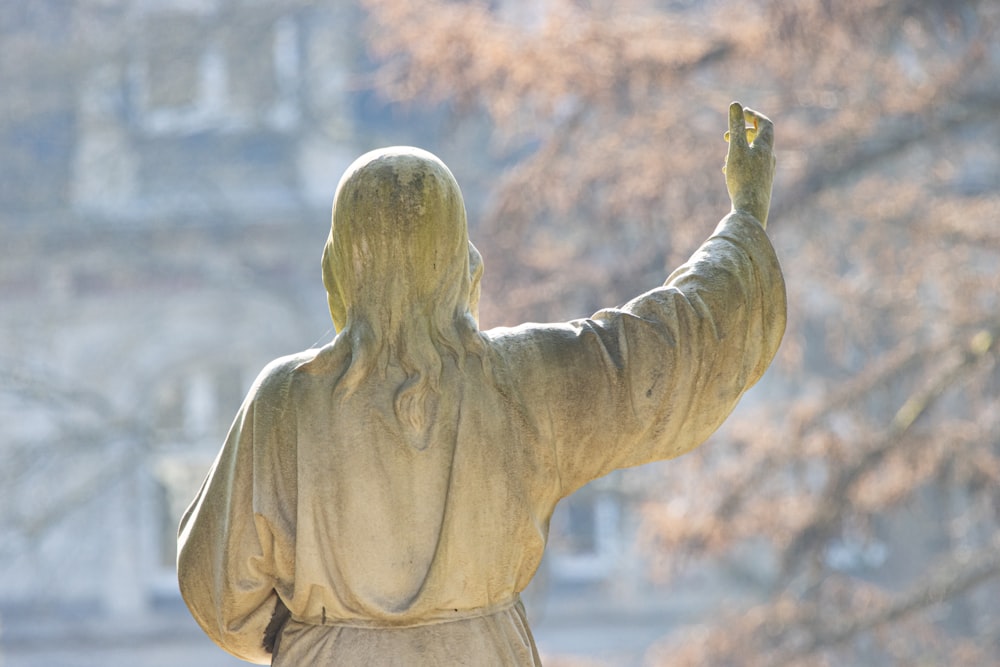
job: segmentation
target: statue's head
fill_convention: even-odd
[[[469,241],[464,204],[460,189],[450,170],[436,156],[415,147],[394,147],[370,152],[357,159],[342,176],[334,199],[331,232],[323,255],[323,275],[333,322],[340,331],[354,318],[363,318],[385,334],[399,330],[415,319],[429,319],[434,326],[443,326],[457,318],[477,316],[482,259]]]

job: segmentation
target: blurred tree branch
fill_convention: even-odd
[[[431,99],[489,113],[507,168],[477,233],[512,259],[486,269],[503,290],[483,297],[510,317],[562,317],[571,295],[586,295],[579,308],[655,282],[707,233],[704,220],[726,210],[717,133],[727,101],[740,98],[776,120],[778,169],[770,231],[782,256],[790,292],[790,325],[768,394],[722,441],[670,464],[665,485],[681,502],[645,500],[644,540],[664,567],[686,555],[731,557],[745,542],[766,541],[778,562],[763,604],[669,645],[668,664],[866,664],[880,659],[905,663],[922,651],[945,664],[983,664],[1000,656],[985,643],[980,651],[924,613],[935,603],[999,609],[975,592],[996,582],[1000,489],[989,481],[1000,469],[995,409],[1000,403],[997,312],[1000,197],[988,184],[1000,175],[1000,122],[995,40],[1000,8],[982,0],[884,2],[877,0],[724,3],[684,8],[637,1],[620,4],[551,2],[520,15],[503,4],[369,0],[374,54],[385,59],[381,87],[391,99]],[[901,595],[873,582],[888,571],[856,575],[833,566],[829,549],[850,539],[877,543],[904,508],[927,500],[931,505],[966,518],[930,521],[941,549],[918,556],[945,560],[930,579],[911,575]],[[918,548],[890,542],[887,569],[898,555]],[[918,627],[919,642],[898,640]],[[613,278],[620,293],[599,282]]]

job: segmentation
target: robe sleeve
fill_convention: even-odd
[[[722,220],[712,236],[665,283],[618,308],[600,311],[591,318],[562,324],[529,326],[509,336],[505,344],[517,351],[519,369],[531,375],[529,394],[540,430],[553,443],[562,496],[615,469],[679,456],[698,446],[720,426],[746,390],[760,379],[778,349],[785,328],[786,298],[780,266],[763,227],[750,215],[734,212]]]
[[[226,440],[198,494],[181,519],[178,537],[178,579],[182,596],[193,616],[204,631],[215,643],[236,657],[258,664],[271,664],[271,654],[265,646],[265,635],[276,609],[281,609],[275,591],[274,539],[268,518],[255,507],[255,470],[260,464],[261,439],[269,433],[271,420],[267,418],[268,388],[264,371],[237,414]]]

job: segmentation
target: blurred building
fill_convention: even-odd
[[[329,341],[333,333],[318,272],[332,195],[343,169],[361,152],[390,143],[415,143],[439,152],[460,176],[471,208],[478,198],[475,175],[485,167],[482,154],[463,145],[441,114],[411,115],[401,122],[366,90],[362,14],[350,4],[279,0],[263,3],[179,0],[35,0],[1,5],[0,110],[0,574],[0,624],[9,636],[34,618],[134,619],[181,608],[174,572],[176,525],[222,442],[228,423],[257,372],[272,358]],[[627,557],[630,528],[622,514],[621,485],[613,478],[577,494],[553,520],[551,550],[534,597],[539,600],[554,586],[600,586],[612,580],[636,588],[643,572]]]
[[[372,139],[363,130],[363,101],[347,81],[359,58],[359,13],[351,7],[324,9],[293,1],[240,5],[222,2],[80,0],[69,2],[5,3],[0,11],[4,33],[0,226],[0,285],[3,440],[0,524],[3,566],[0,602],[6,609],[134,613],[176,596],[173,569],[175,524],[180,511],[196,490],[255,372],[273,357],[307,347],[332,334],[318,275],[330,199],[342,170]]]

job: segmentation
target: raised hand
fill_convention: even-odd
[[[739,211],[751,214],[766,228],[775,164],[773,149],[774,133],[772,121],[762,114],[734,102],[729,107],[729,131],[725,134],[729,147],[724,169],[727,187],[734,211]]]

